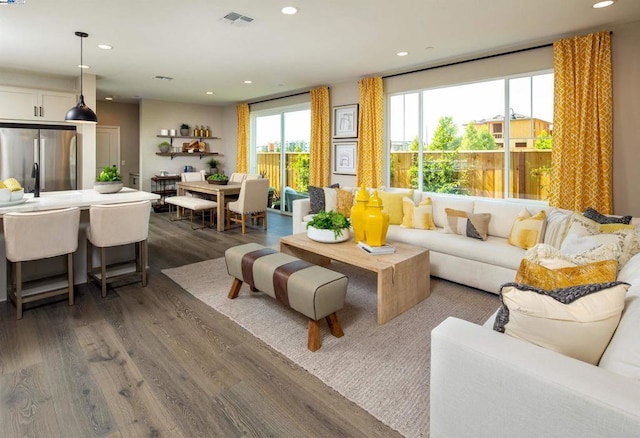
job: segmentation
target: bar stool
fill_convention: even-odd
[[[73,305],[74,299],[73,253],[77,250],[80,210],[76,207],[63,209],[35,212],[16,212],[6,213],[3,218],[3,222],[6,250],[8,286],[9,298],[15,303],[17,311],[17,319],[21,319],[23,315],[23,304],[34,301],[58,295],[68,294],[69,305]],[[50,288],[43,290],[34,288],[34,292],[23,296],[23,269],[22,262],[58,257],[67,254],[67,277],[65,286]],[[52,279],[46,276],[37,280]]]
[[[147,201],[134,202],[114,204],[94,205],[90,207],[90,223],[87,229],[87,282],[93,280],[100,284],[102,297],[106,297],[107,291],[107,282],[127,276],[141,274],[141,281],[144,288],[147,283],[147,243],[151,203]],[[130,244],[135,244],[135,259],[125,260],[130,263],[134,261],[136,266],[135,272],[113,273],[109,276],[106,269],[115,266],[107,264],[106,255],[106,248]],[[99,270],[93,266],[93,247],[100,248],[100,265]]]

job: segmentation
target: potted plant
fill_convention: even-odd
[[[160,143],[159,142],[158,147],[161,153],[168,153],[171,147],[171,143],[167,142],[168,141],[164,141]]]
[[[228,177],[223,173],[215,173],[207,177],[207,182],[210,184],[226,185],[228,182]]]
[[[206,164],[209,166],[210,170],[210,174],[214,174],[214,168],[216,171],[219,164],[218,160],[214,158],[210,158],[207,162]]]
[[[340,212],[320,210],[307,224],[307,234],[310,239],[326,243],[334,243],[348,240],[350,236],[350,230],[351,222]]]
[[[96,179],[96,181],[94,184],[94,190],[99,193],[115,193],[119,191],[123,188],[123,184],[121,176],[118,171],[117,167],[115,165],[111,166],[105,166]]]
[[[180,127],[180,135],[183,136],[188,136],[190,131],[190,128],[188,124],[184,123],[182,123]]]

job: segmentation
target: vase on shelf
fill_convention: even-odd
[[[187,128],[188,129],[181,128],[180,131],[180,135],[183,136],[188,136],[189,134],[189,129]]]
[[[381,246],[385,245],[389,222],[389,214],[383,211],[383,205],[382,201],[378,196],[375,190],[368,203],[368,207],[365,213],[365,232],[367,244],[371,246]]]

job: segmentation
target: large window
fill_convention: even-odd
[[[251,143],[250,166],[251,172],[261,174],[268,178],[273,189],[273,195],[270,207],[286,211],[291,211],[291,202],[297,198],[305,196],[308,190],[309,168],[309,156],[311,125],[311,114],[309,105],[253,113],[251,117]]]
[[[553,123],[553,73],[543,73],[391,95],[389,99],[389,180],[392,187],[408,187],[428,191],[498,198],[520,198],[546,200],[548,195]]]

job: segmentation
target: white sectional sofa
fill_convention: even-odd
[[[450,316],[431,332],[430,434],[431,438],[486,437],[517,437],[521,438],[556,437],[640,437],[640,261],[640,254],[635,254],[620,271],[617,280],[630,283],[621,320],[598,365],[589,364],[493,330],[494,316],[482,326]],[[542,203],[465,198],[432,193],[414,193],[414,203],[428,196],[433,199],[433,218],[438,230],[417,230],[391,225],[387,237],[389,242],[400,241],[429,248],[432,275],[498,294],[501,284],[513,281],[525,250],[508,244],[507,239],[514,220],[524,207],[533,215],[543,209],[549,214],[552,209]],[[484,241],[442,232],[447,207],[477,213],[491,213],[488,241]],[[293,202],[293,232],[304,232],[309,199]],[[554,240],[546,230],[545,240]],[[637,229],[640,218],[632,218]]]
[[[617,329],[597,366],[586,363],[492,330],[493,322],[491,317],[483,327],[451,316],[431,332],[430,430],[432,438],[470,437],[517,437],[521,438],[556,437],[571,438],[640,437],[640,342],[638,334],[640,327],[640,254],[636,254],[619,272],[618,279],[631,285],[627,292],[623,314]]]
[[[429,230],[405,228],[399,225],[390,225],[387,237],[388,243],[401,242],[425,247],[430,250],[431,275],[487,291],[497,294],[501,285],[514,280],[519,264],[525,253],[524,249],[510,245],[507,241],[512,226],[519,213],[525,208],[533,215],[544,209],[551,210],[543,202],[494,200],[485,198],[452,196],[444,194],[415,191],[413,197],[416,204],[426,197],[431,197],[433,205],[433,219],[437,229]],[[454,234],[447,234],[442,231],[446,219],[445,208],[451,208],[472,213],[490,213],[489,238],[485,241]],[[309,198],[293,201],[293,233],[305,232],[305,222],[310,210]]]

